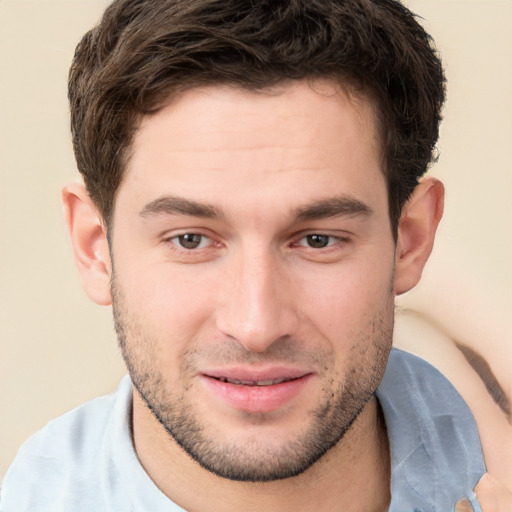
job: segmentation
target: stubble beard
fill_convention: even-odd
[[[187,387],[180,394],[172,392],[162,373],[154,364],[158,359],[156,344],[146,335],[136,313],[127,309],[123,296],[113,279],[112,289],[114,322],[120,348],[133,384],[149,409],[168,434],[190,457],[207,470],[220,477],[235,481],[254,482],[266,482],[295,477],[307,470],[342,439],[373,396],[384,372],[391,345],[393,326],[393,316],[389,319],[385,308],[372,319],[367,329],[353,345],[357,360],[352,367],[343,369],[344,378],[337,379],[331,352],[315,349],[310,352],[298,351],[296,344],[293,340],[276,341],[265,353],[248,353],[241,349],[226,349],[226,361],[246,364],[266,361],[287,362],[298,360],[318,365],[331,377],[326,383],[317,407],[308,413],[311,418],[307,432],[278,446],[266,443],[265,439],[252,438],[243,442],[234,440],[221,442],[209,431],[208,426],[194,411],[193,405],[187,398]],[[180,371],[182,375],[187,375],[201,353],[200,349],[191,348],[184,354]],[[248,414],[248,421],[265,423],[265,415]]]

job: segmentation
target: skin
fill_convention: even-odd
[[[404,209],[396,245],[390,231],[386,188],[372,106],[365,98],[356,98],[329,82],[295,82],[259,94],[223,86],[190,90],[152,117],[144,119],[135,138],[131,160],[117,194],[109,249],[102,219],[80,185],[71,185],[63,193],[66,216],[85,290],[96,303],[113,306],[123,353],[134,382],[133,417],[134,444],[142,465],[163,492],[186,510],[307,510],[333,510],[386,510],[389,502],[389,449],[380,410],[371,395],[379,382],[391,344],[395,296],[415,286],[432,248],[435,231],[442,213],[443,187],[436,179],[423,180]],[[298,393],[270,410],[258,411],[257,403],[233,407],[207,384],[215,372],[284,372],[308,375]],[[168,433],[180,420],[184,431],[191,425],[199,431],[202,448],[191,455],[206,464],[204,446],[217,451],[213,460],[221,459],[215,473],[197,464]],[[278,469],[313,451],[306,441],[316,437],[323,423],[343,437],[323,439],[326,451],[285,479],[277,479]],[[228,466],[250,468],[251,476],[274,474],[271,482],[240,482],[226,478]],[[196,248],[184,247],[184,234],[195,234]]]
[[[438,369],[454,386],[464,399],[474,415],[479,431],[488,471],[511,491],[512,486],[512,426],[503,411],[492,398],[482,379],[468,362],[453,340],[437,325],[428,318],[410,311],[403,311],[397,320],[394,343],[397,347],[415,354],[426,360]],[[428,339],[428,343],[423,342]]]

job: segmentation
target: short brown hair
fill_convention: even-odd
[[[116,194],[129,158],[132,140],[142,117],[158,111],[172,95],[183,90],[203,85],[226,84],[253,90],[260,90],[287,80],[332,78],[373,98],[382,141],[383,171],[387,177],[390,219],[395,235],[402,207],[433,159],[445,94],[443,69],[431,39],[408,9],[395,0],[116,0],[106,10],[100,23],[85,35],[77,47],[69,78],[69,92],[73,144],[79,170],[82,174],[88,191],[109,227]]]

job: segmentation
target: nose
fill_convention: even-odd
[[[222,334],[238,341],[248,352],[263,352],[277,340],[293,336],[298,326],[298,319],[293,302],[293,286],[282,265],[265,250],[253,250],[243,252],[231,262],[228,274],[222,285],[222,300],[216,316],[217,327]]]

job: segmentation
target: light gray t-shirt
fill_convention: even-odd
[[[133,446],[130,429],[131,399],[131,381],[125,376],[115,394],[95,399],[51,422],[23,445],[5,477],[0,500],[0,512],[173,512],[184,511],[159,490],[140,465]],[[456,501],[466,496],[477,512],[481,512],[473,491],[485,469],[478,432],[472,415],[461,397],[444,377],[426,362],[412,355],[392,349],[385,375],[376,393],[384,413],[390,444],[392,468],[390,512],[452,512]]]

